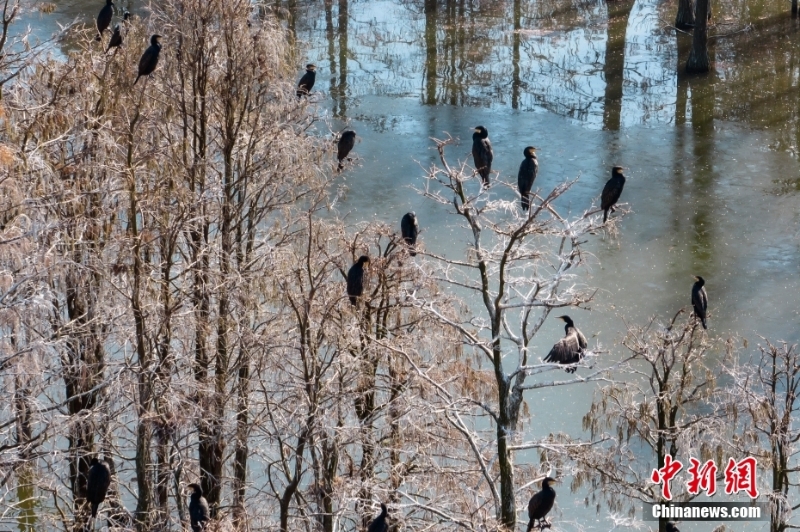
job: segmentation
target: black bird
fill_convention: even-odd
[[[367,532],[388,532],[388,524],[386,523],[386,519],[388,515],[388,511],[386,505],[383,503],[381,503],[381,511],[380,515],[373,520],[368,527]]]
[[[134,86],[141,76],[148,76],[154,71],[158,63],[160,51],[162,46],[159,42],[161,36],[156,34],[151,36],[150,41],[150,46],[146,49],[141,58],[138,67],[138,75],[134,83]]]
[[[109,27],[112,20],[113,14],[113,8],[114,4],[112,0],[106,0],[106,4],[100,11],[97,17],[96,24],[97,24],[98,34],[96,38],[97,41],[100,41],[102,37],[102,33]]]
[[[533,495],[528,504],[529,519],[530,519],[527,530],[529,532],[534,528],[534,521],[538,520],[540,529],[550,526],[545,519],[545,517],[553,507],[556,496],[556,491],[549,485],[558,481],[548,476],[542,482],[542,490]],[[545,524],[541,524],[543,520]]]
[[[344,131],[342,134],[338,142],[337,157],[339,162],[338,171],[343,170],[343,162],[355,145],[356,133],[355,131]]]
[[[477,126],[474,130],[472,137],[473,141],[472,149],[472,153],[476,170],[479,172],[484,186],[489,186],[489,179],[493,157],[493,152],[491,144],[488,138],[488,130],[482,126]]]
[[[666,532],[680,532],[678,528],[675,525],[675,523],[668,521],[666,524]]]
[[[347,292],[352,305],[357,305],[357,298],[363,294],[364,284],[364,265],[370,261],[369,256],[363,255],[358,260],[348,271],[347,280]]]
[[[549,362],[563,364],[574,364],[579,362],[583,356],[583,352],[588,346],[585,336],[575,327],[573,320],[567,315],[557,317],[566,323],[565,328],[565,337],[555,344],[543,362]],[[574,373],[577,368],[574,367],[565,369],[569,373]]]
[[[108,45],[106,52],[107,53],[111,48],[115,48],[121,46],[123,40],[121,32],[121,26],[119,23],[115,25],[113,33]]]
[[[91,464],[88,472],[87,489],[87,499],[91,505],[91,514],[92,518],[96,518],[98,507],[105,499],[111,480],[111,474],[109,466],[104,462],[100,462],[96,457],[92,457],[90,464]]]
[[[401,228],[402,236],[406,244],[409,248],[409,252],[411,256],[415,256],[416,254],[415,246],[419,232],[419,224],[415,212],[409,212],[402,217],[401,224]]]
[[[210,520],[210,514],[208,502],[203,495],[202,488],[197,484],[190,484],[188,487],[193,490],[190,496],[189,511],[191,526],[193,532],[200,532],[204,530]]]
[[[706,321],[706,317],[708,300],[706,291],[704,287],[705,281],[701,276],[695,276],[696,281],[692,288],[692,304],[694,308],[694,313],[701,321],[703,328],[707,330]]]
[[[308,95],[314,86],[316,73],[316,66],[313,64],[307,64],[305,74],[301,78],[298,84],[297,97],[300,98],[304,95]]]
[[[619,166],[614,166],[612,169],[612,176],[604,187],[601,197],[601,207],[604,211],[604,224],[607,220],[609,210],[615,211],[613,207],[620,198],[626,179],[622,172],[623,168]]]
[[[521,202],[523,210],[528,211],[530,204],[530,200],[529,195],[538,172],[538,162],[534,147],[530,146],[524,149],[524,154],[525,158],[520,166],[518,174],[518,186],[521,197]]]

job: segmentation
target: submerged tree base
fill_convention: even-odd
[[[707,53],[703,54],[695,55],[694,51],[692,51],[687,62],[685,70],[687,74],[698,74],[710,72],[710,62]]]

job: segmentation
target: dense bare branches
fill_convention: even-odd
[[[476,380],[482,384],[472,393],[456,397],[447,414],[448,422],[466,439],[490,492],[481,496],[491,501],[497,521],[503,528],[514,529],[516,521],[516,491],[512,449],[529,447],[517,441],[524,390],[538,387],[581,382],[598,378],[603,374],[599,371],[585,377],[547,383],[526,381],[530,376],[557,369],[555,364],[536,362],[529,351],[533,339],[553,309],[580,307],[592,300],[593,292],[578,281],[576,271],[587,259],[582,247],[586,235],[601,230],[602,222],[594,208],[574,218],[560,212],[558,199],[568,192],[573,182],[565,182],[548,193],[533,190],[530,211],[519,213],[515,202],[492,199],[485,187],[472,187],[473,175],[464,165],[455,168],[446,159],[445,150],[454,140],[435,140],[442,166],[430,168],[423,194],[435,202],[452,207],[469,233],[465,259],[430,253],[437,262],[435,279],[471,295],[471,303],[480,301],[480,310],[473,304],[467,319],[445,315],[433,303],[417,297],[417,304],[458,333],[463,344],[486,360],[492,369],[488,372],[475,371]],[[495,452],[484,456],[486,434],[474,430],[462,419],[476,415],[488,415],[495,432],[494,438]],[[580,367],[591,366],[594,355],[588,351]],[[496,459],[498,472],[491,471],[487,465]]]
[[[623,378],[601,390],[583,421],[584,428],[595,438],[603,437],[606,442],[599,446],[576,449],[572,454],[584,471],[576,477],[575,487],[588,486],[603,498],[612,512],[632,516],[637,502],[658,502],[662,500],[661,487],[650,480],[653,464],[663,468],[667,454],[688,464],[690,455],[703,460],[715,458],[719,463],[726,433],[730,436],[730,428],[719,422],[721,414],[713,405],[720,392],[715,379],[717,374],[709,365],[724,364],[732,355],[730,343],[707,338],[696,320],[682,309],[664,324],[653,317],[644,325],[630,325],[623,344],[632,355]],[[680,484],[673,482],[673,500],[685,500],[693,498]],[[712,354],[724,360],[708,361]],[[643,452],[653,460],[643,459]]]

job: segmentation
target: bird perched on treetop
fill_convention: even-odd
[[[606,223],[609,210],[614,211],[614,206],[620,198],[626,179],[622,172],[623,167],[619,166],[614,166],[612,169],[612,177],[607,182],[602,192],[601,199],[601,207],[604,212],[603,222]]]
[[[344,131],[339,139],[337,147],[337,157],[339,162],[338,167],[338,171],[343,170],[343,161],[354,147],[356,138],[356,132],[351,130],[352,131]]]
[[[528,211],[530,204],[530,199],[529,194],[531,190],[538,173],[538,160],[535,152],[536,148],[528,145],[523,152],[525,158],[520,166],[518,174],[518,187],[521,197],[521,203],[523,210]]]
[[[545,517],[553,507],[556,496],[556,491],[549,485],[557,481],[549,476],[542,480],[542,489],[531,497],[528,505],[529,521],[527,532],[530,532],[534,527],[534,521],[538,520],[540,529],[550,526],[545,519]],[[545,524],[542,524],[543,519]]]
[[[401,228],[402,236],[406,244],[409,248],[409,253],[412,257],[416,255],[415,247],[419,231],[419,224],[415,212],[412,211],[404,215],[401,221]]]
[[[92,518],[96,517],[99,505],[104,501],[111,481],[111,474],[109,466],[104,461],[100,462],[95,456],[91,460],[87,480],[87,499],[91,506],[91,514]]]
[[[150,46],[145,51],[141,57],[138,67],[138,75],[134,83],[134,86],[141,76],[148,76],[154,71],[158,63],[160,51],[162,47],[159,41],[161,36],[156,34],[151,36],[150,41]]]
[[[493,157],[493,152],[491,144],[488,138],[488,130],[483,126],[476,126],[472,136],[473,142],[472,149],[472,153],[476,170],[478,171],[481,177],[483,185],[489,187],[489,179]]]
[[[202,488],[197,484],[190,484],[188,487],[193,490],[190,496],[189,510],[192,532],[202,532],[205,528],[210,520],[210,514],[208,502],[203,495]]]
[[[298,84],[297,97],[300,98],[305,95],[308,95],[314,86],[316,73],[316,66],[310,63],[306,65],[306,72],[301,78]]]
[[[368,527],[368,532],[388,532],[388,524],[386,523],[386,519],[388,515],[388,510],[385,504],[381,502],[381,511],[380,515],[373,520]]]
[[[119,23],[115,25],[113,33],[108,45],[106,52],[107,53],[111,48],[115,48],[121,46],[122,42],[121,26]]]
[[[695,315],[699,318],[704,329],[707,329],[706,323],[706,319],[708,299],[706,291],[704,287],[705,281],[701,276],[693,276],[696,280],[692,288],[692,303]]]
[[[369,256],[363,255],[358,260],[348,271],[347,280],[347,292],[352,305],[357,305],[357,298],[363,294],[364,286],[364,265],[370,262]]]
[[[96,21],[98,32],[96,39],[99,42],[102,38],[102,34],[110,25],[113,15],[113,8],[114,4],[112,0],[106,0],[106,4],[100,11],[97,17]]]
[[[543,362],[549,362],[563,364],[574,364],[579,362],[583,358],[584,351],[588,346],[585,336],[575,327],[573,320],[567,315],[557,317],[566,323],[565,328],[565,337],[555,344]],[[565,369],[569,373],[574,373],[577,368],[574,367]]]

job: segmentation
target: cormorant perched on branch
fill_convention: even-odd
[[[406,244],[409,248],[409,252],[411,256],[415,256],[416,254],[415,246],[419,232],[419,224],[415,212],[412,211],[404,215],[401,221],[401,228],[402,236]]]
[[[623,167],[619,166],[614,166],[612,169],[612,176],[604,187],[601,197],[601,207],[604,212],[603,222],[606,223],[609,210],[615,211],[613,207],[620,198],[626,179],[622,172]]]
[[[567,315],[557,317],[565,322],[565,337],[554,345],[544,361],[562,364],[574,364],[579,362],[583,356],[585,350],[588,346],[585,336],[575,327],[573,320]],[[574,373],[577,368],[574,367],[565,369],[569,373]]]
[[[476,170],[478,171],[481,177],[483,185],[489,187],[489,179],[493,157],[493,152],[491,144],[488,138],[488,130],[482,126],[477,126],[474,130],[473,137],[472,153]]]
[[[553,507],[556,496],[556,491],[549,485],[558,481],[548,476],[542,482],[542,489],[531,498],[528,505],[528,511],[530,520],[526,531],[529,532],[535,527],[534,521],[538,520],[540,529],[550,526],[545,517]],[[541,524],[543,520],[545,524]]]
[[[96,24],[97,24],[98,34],[96,38],[97,41],[101,41],[103,32],[109,27],[113,16],[113,8],[114,4],[112,0],[106,0],[106,5],[102,8],[97,17]]]
[[[523,153],[525,157],[524,161],[521,163],[518,174],[518,186],[521,197],[521,203],[524,211],[528,211],[530,204],[529,194],[531,190],[538,173],[538,160],[535,152],[536,148],[531,146],[525,148]]]
[[[706,291],[704,287],[705,281],[701,276],[695,276],[696,281],[692,288],[692,304],[694,308],[694,313],[701,321],[703,328],[707,330],[706,321],[707,306],[708,300]]]
[[[343,170],[343,161],[354,147],[356,136],[356,131],[344,131],[342,134],[338,142],[337,149],[337,157],[339,162],[338,167],[338,171]]]
[[[383,503],[381,503],[381,511],[380,515],[373,520],[368,527],[368,532],[388,532],[388,524],[386,523],[386,519],[388,515],[388,511],[386,505]]]
[[[100,462],[95,456],[91,459],[87,482],[87,499],[91,506],[91,514],[92,518],[96,517],[99,505],[104,501],[111,481],[111,474],[109,466],[104,462]]]
[[[347,292],[352,305],[357,305],[357,298],[363,294],[364,285],[363,281],[364,275],[364,265],[370,261],[369,256],[363,255],[358,260],[348,271],[347,280]]]
[[[202,488],[197,484],[190,484],[188,487],[193,490],[190,496],[189,511],[191,526],[193,532],[202,532],[205,528],[210,520],[210,514],[208,502],[203,495]]]
[[[145,51],[141,57],[138,67],[138,75],[134,83],[134,86],[141,76],[148,76],[154,71],[158,63],[161,46],[159,42],[161,36],[156,34],[151,36],[150,41],[150,46]]]
[[[119,23],[115,25],[113,33],[108,45],[106,52],[107,53],[111,48],[115,48],[121,46],[122,42],[121,25]]]
[[[300,98],[304,95],[308,95],[314,86],[316,73],[316,66],[313,64],[307,64],[305,74],[301,78],[298,84],[298,88],[296,93],[298,98]]]

